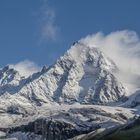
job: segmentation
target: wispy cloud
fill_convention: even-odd
[[[14,68],[15,70],[19,71],[19,73],[23,76],[27,77],[32,74],[39,71],[41,68],[35,63],[31,61],[27,60],[23,61],[22,61],[16,64],[11,64],[10,66]]]
[[[119,31],[113,32],[109,34],[105,35],[101,32],[91,35],[90,35],[80,40],[87,44],[91,46],[95,46],[100,48],[103,52],[115,62],[118,67],[120,71],[119,75],[116,76],[120,78],[120,79],[129,89],[132,88],[140,87],[140,83],[139,85],[140,79],[140,40],[136,32],[127,30],[122,30],[124,31]]]
[[[56,41],[58,36],[59,32],[60,29],[56,23],[56,15],[55,11],[48,3],[48,1],[44,1],[44,2],[40,10],[41,22],[41,40],[46,41],[44,40],[49,41]]]

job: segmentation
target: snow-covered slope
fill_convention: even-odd
[[[38,107],[36,111],[35,109],[35,114],[31,116],[21,117],[21,115],[11,115],[11,118],[9,115],[3,114],[0,118],[0,125],[1,123],[0,131],[6,132],[9,131],[9,132],[10,133],[6,134],[6,138],[11,138],[15,137],[19,140],[34,140],[34,137],[38,137],[38,140],[42,140],[44,136],[48,140],[66,140],[73,137],[81,134],[85,134],[99,129],[104,129],[104,130],[109,128],[118,127],[124,124],[133,119],[135,115],[133,113],[134,109],[129,109],[118,107],[114,107],[95,105],[88,105],[74,104],[72,105],[68,105],[46,106]]]
[[[117,69],[113,62],[109,59],[95,47],[90,47],[85,45],[78,42],[74,44],[71,49],[67,51],[65,55],[58,60],[54,67],[56,70],[56,74],[61,75],[59,74],[63,75],[62,79],[66,79],[61,82],[63,87],[59,90],[61,91],[56,92],[57,97],[57,100],[64,102],[76,102],[93,104],[96,103],[106,103],[115,101],[119,101],[125,94],[125,91],[122,85],[118,82],[116,78],[114,77],[113,72]]]
[[[121,101],[125,98],[125,90],[121,83],[115,78],[114,74],[117,69],[116,65],[98,49],[94,47],[90,47],[86,45],[79,42],[76,42],[64,55],[57,60],[55,64],[47,68],[43,67],[42,71],[34,74],[26,79],[20,76],[19,72],[15,71],[15,70],[8,67],[8,66],[1,70],[0,83],[0,96],[1,94],[0,102],[0,106],[2,105],[5,109],[10,106],[14,106],[18,107],[19,106],[23,108],[31,106],[39,106],[45,103],[51,104],[64,103],[70,104],[75,102],[87,104],[104,104]]]

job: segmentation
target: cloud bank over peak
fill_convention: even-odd
[[[100,50],[113,60],[118,67],[120,71],[119,75],[118,75],[121,81],[126,84],[126,85],[128,89],[140,87],[140,84],[138,85],[140,78],[140,40],[136,32],[127,30],[122,30],[124,31],[119,31],[113,32],[109,34],[105,35],[104,33],[100,32],[99,32],[95,34],[89,35],[84,38],[81,39],[82,42],[89,45],[90,46],[95,46],[99,48],[100,48]]]
[[[19,71],[19,73],[23,76],[27,77],[36,72],[40,71],[41,68],[35,63],[31,61],[27,60],[23,60],[25,61],[22,61],[16,64],[10,64],[10,67],[14,68],[15,70]]]

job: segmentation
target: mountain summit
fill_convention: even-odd
[[[114,62],[110,58],[100,51],[97,47],[88,45],[79,41],[74,43],[69,50],[52,65],[48,67],[44,66],[42,70],[26,78],[21,76],[20,73],[10,66],[7,66],[0,70],[0,132],[0,139],[4,134],[6,138],[17,138],[20,140],[28,139],[32,140],[33,139],[40,140],[45,138],[50,140],[55,139],[65,140],[83,134],[87,134],[82,136],[88,137],[87,133],[93,132],[93,136],[104,133],[106,129],[110,134],[115,128],[115,130],[127,122],[134,121],[139,111],[133,109],[132,107],[139,107],[139,101],[140,91],[137,91],[134,95],[127,98],[125,89],[116,76],[119,74],[119,70]]]
[[[39,106],[45,103],[52,104],[52,103],[61,104],[71,104],[75,103],[86,104],[105,104],[122,101],[125,96],[125,90],[121,83],[115,78],[114,74],[117,68],[113,61],[104,55],[98,48],[94,47],[90,47],[80,42],[75,42],[72,46],[66,53],[57,60],[55,64],[49,67],[43,67],[42,71],[34,74],[26,79],[21,77],[19,73],[13,69],[10,69],[8,66],[0,71],[1,77],[0,75],[1,86],[0,91],[1,99],[0,97],[1,102],[4,102],[5,106],[9,106],[13,105],[13,100],[16,101],[14,105],[24,108],[24,104],[36,105]]]

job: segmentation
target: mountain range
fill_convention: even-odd
[[[103,130],[110,130],[111,127],[114,130],[128,124],[136,121],[139,116],[140,93],[138,88],[132,94],[128,93],[127,88],[118,77],[120,71],[117,65],[97,47],[93,46],[89,46],[81,41],[77,41],[72,44],[71,48],[52,65],[43,67],[42,70],[27,77],[22,76],[19,72],[9,65],[6,66],[0,70],[0,138],[2,139],[35,140],[33,139],[39,140],[47,138],[47,140],[53,140],[58,139],[63,140],[75,138],[82,139],[81,135],[86,135],[94,132],[97,130],[102,134]]]

